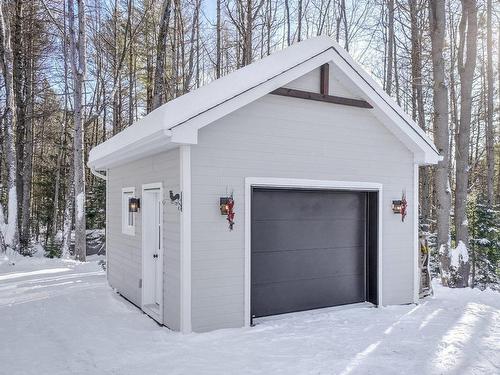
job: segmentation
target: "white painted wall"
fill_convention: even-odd
[[[413,154],[379,123],[369,110],[270,95],[268,95],[200,130],[198,144],[191,147],[192,180],[192,326],[194,331],[204,331],[221,328],[244,326],[244,177],[269,177],[372,182],[383,184],[383,276],[384,304],[413,303],[413,257],[414,253],[413,236],[414,216],[410,211],[404,224],[399,216],[392,213],[390,201],[401,198],[402,190],[406,190],[409,207],[413,207]],[[234,230],[230,233],[225,217],[219,214],[218,198],[234,191],[236,217]],[[295,82],[293,87],[306,89],[316,78],[311,74],[300,82]]]
[[[141,256],[141,211],[136,216],[135,236],[122,234],[121,227],[121,188],[126,187],[135,187],[136,196],[140,197],[143,184],[162,182],[165,202],[164,207],[164,278],[164,322],[170,329],[180,330],[180,262],[179,241],[180,215],[176,207],[171,204],[168,195],[169,189],[179,193],[179,149],[175,149],[135,161],[109,170],[107,184],[108,194],[107,211],[108,229],[107,247],[108,270],[108,280],[111,286],[136,305],[141,306],[141,291],[139,287],[142,261]]]
[[[320,92],[320,68],[316,68],[310,72],[287,84],[283,87],[318,93]],[[331,64],[330,63],[329,88],[329,95],[341,96],[350,98],[363,99],[362,96],[352,90],[347,89],[338,78],[338,68]]]

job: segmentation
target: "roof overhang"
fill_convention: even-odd
[[[173,100],[158,108],[131,126],[91,150],[89,156],[88,166],[95,170],[102,170],[143,157],[176,147],[180,144],[197,144],[198,130],[209,124],[281,87],[324,64],[329,63],[337,67],[338,78],[355,87],[359,94],[372,105],[374,109],[359,109],[372,111],[379,121],[413,152],[415,163],[422,164],[436,164],[441,158],[435,146],[425,133],[337,43],[326,37],[318,37],[295,45],[249,65],[194,91]]]

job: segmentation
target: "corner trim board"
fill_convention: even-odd
[[[413,184],[413,206],[412,204],[413,210],[412,214],[413,218],[413,246],[414,244],[413,265],[414,274],[413,287],[413,301],[415,304],[419,304],[420,278],[420,262],[419,233],[419,166],[416,162],[414,165]]]
[[[192,332],[191,297],[191,206],[191,150],[190,145],[184,144],[180,146],[180,189],[182,193],[183,201],[183,209],[180,213],[180,271],[181,275],[180,286],[180,329],[182,333],[188,333]]]

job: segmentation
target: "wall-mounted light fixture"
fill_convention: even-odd
[[[232,230],[234,225],[234,217],[235,215],[233,210],[234,206],[234,200],[232,196],[228,197],[220,197],[220,211],[221,215],[227,216],[227,219],[229,223],[229,229]]]
[[[407,203],[405,191],[403,191],[401,200],[393,200],[392,203],[392,209],[394,214],[401,214],[402,220],[403,223],[408,212],[407,211],[408,203]]]
[[[392,209],[394,214],[401,214],[402,201],[400,200],[393,200],[392,203]]]
[[[221,215],[227,215],[229,211],[229,201],[232,199],[229,197],[220,197],[220,211]]]
[[[131,212],[135,213],[139,211],[140,207],[140,200],[139,198],[131,197],[133,198],[129,198],[129,212]]]

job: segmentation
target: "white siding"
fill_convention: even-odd
[[[180,315],[179,304],[180,294],[179,227],[179,213],[176,207],[171,204],[168,195],[169,190],[179,192],[179,153],[178,148],[120,166],[108,170],[108,201],[107,205],[108,231],[107,248],[108,268],[108,279],[111,286],[136,305],[141,306],[141,290],[139,286],[142,270],[142,261],[141,236],[142,230],[141,213],[136,214],[135,236],[122,234],[121,227],[121,188],[126,187],[135,187],[136,196],[141,197],[143,184],[162,182],[164,191],[164,266],[164,324],[175,330],[179,330]]]
[[[320,93],[320,68],[316,68],[310,72],[287,84],[283,87],[294,89]],[[329,87],[329,95],[342,96],[350,98],[361,98],[361,96],[355,94],[352,90],[348,90],[340,81],[340,73],[336,67],[330,64]]]
[[[268,95],[199,131],[199,143],[192,148],[192,324],[195,332],[228,327],[238,327],[244,325],[244,177],[270,177],[375,182],[383,184],[383,271],[384,305],[413,302],[413,225],[413,216],[410,211],[405,222],[391,212],[391,200],[401,198],[402,190],[406,190],[409,207],[413,207],[413,154],[380,124],[369,110],[290,98]],[[230,233],[225,217],[219,214],[218,198],[234,191],[236,217],[234,230]]]

